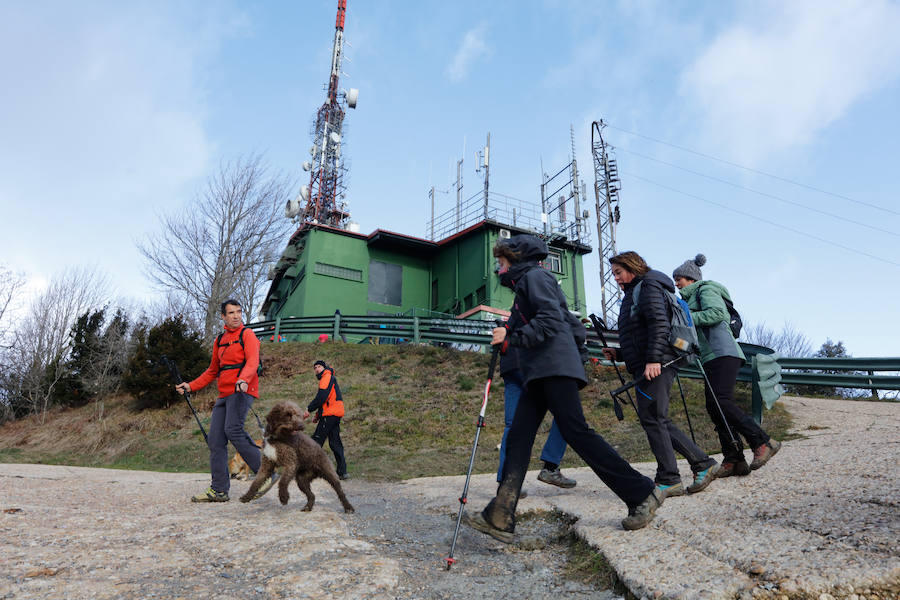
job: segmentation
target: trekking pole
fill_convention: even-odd
[[[642,375],[641,377],[637,378],[630,382],[626,383],[618,388],[608,391],[614,401],[618,401],[618,396],[626,392],[640,383],[646,380]],[[683,357],[678,357],[661,365],[661,369],[670,366],[681,359]]]
[[[177,367],[174,362],[170,360],[167,356],[163,355],[162,360],[167,367],[176,384],[184,383],[182,377]],[[207,444],[209,444],[207,434],[190,400],[190,392],[186,391],[183,395],[200,429]]]
[[[676,370],[676,380],[682,400],[685,412],[685,414],[693,442],[696,444],[696,440],[694,432],[686,403],[686,401],[679,375]]]
[[[593,313],[588,316],[593,323],[596,330],[604,347],[610,347],[607,342],[603,333],[607,328],[604,322]],[[613,395],[613,405],[614,411],[618,420],[621,421],[625,418],[617,397]],[[627,385],[621,373],[615,360],[611,360],[619,379],[623,386]],[[627,395],[629,401],[637,413],[637,408],[635,403],[627,389],[624,390]]]
[[[477,447],[481,430],[484,426],[484,418],[491,385],[499,353],[500,345],[498,344],[493,347],[489,368],[487,380],[485,385],[481,409],[478,417],[476,431],[467,473],[462,493],[459,499],[460,505],[449,555],[445,560],[447,564],[446,569],[449,571],[455,560],[453,556],[460,528],[461,520],[467,501],[467,495],[476,454]]]
[[[743,450],[741,442],[736,439],[728,422],[725,416],[721,406],[715,394],[704,369],[699,361],[697,361],[697,365],[702,374],[707,387],[717,407],[721,418],[731,440],[731,444],[738,454],[742,454]]]

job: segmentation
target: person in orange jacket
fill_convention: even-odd
[[[336,458],[336,471],[341,480],[349,479],[342,441],[340,437],[340,422],[344,414],[344,407],[341,391],[333,369],[320,359],[314,362],[314,369],[318,382],[318,390],[315,397],[308,406],[303,418],[307,418],[311,412],[316,412],[313,421],[318,424],[312,437],[321,447],[328,438],[329,445]]]
[[[191,498],[192,502],[225,502],[229,500],[230,477],[227,465],[228,458],[227,445],[229,440],[254,473],[258,471],[261,461],[260,451],[244,428],[245,418],[253,402],[259,395],[258,369],[260,344],[255,334],[243,325],[241,304],[236,300],[230,299],[221,304],[224,332],[218,336],[214,344],[210,366],[198,377],[192,381],[175,385],[176,391],[181,394],[199,390],[218,378],[219,396],[213,408],[209,426],[208,443],[210,454],[211,485],[206,491]],[[268,491],[277,479],[276,474],[259,489],[258,498]]]

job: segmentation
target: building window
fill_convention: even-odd
[[[438,280],[434,279],[432,282],[431,291],[431,310],[437,310],[438,304]]]
[[[544,261],[544,267],[548,270],[555,273],[562,273],[562,261],[560,253],[555,251],[550,251],[548,255]]]
[[[361,270],[338,266],[324,263],[316,262],[314,268],[314,273],[316,274],[351,280],[352,281],[362,282],[363,280]]]
[[[397,306],[402,305],[402,266],[373,260],[369,263],[368,296],[368,301]]]

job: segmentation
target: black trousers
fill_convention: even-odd
[[[726,356],[713,359],[703,365],[711,386],[705,384],[706,408],[718,434],[725,462],[737,462],[744,460],[741,436],[746,440],[751,449],[755,449],[769,441],[770,437],[752,418],[741,410],[734,401],[734,392],[737,374],[742,364],[741,358]],[[733,444],[722,417],[723,413],[737,444]],[[721,414],[716,403],[716,398],[723,412]]]
[[[692,472],[696,474],[714,465],[716,461],[709,456],[669,419],[670,389],[676,374],[674,367],[663,367],[660,375],[649,381],[643,380],[635,386],[638,416],[658,465],[655,482],[662,485],[671,485],[679,483],[681,479],[675,456],[676,452],[680,454],[689,462]]]
[[[549,409],[565,441],[591,468],[604,483],[631,509],[646,499],[654,490],[654,483],[636,470],[624,459],[595,431],[588,425],[584,417],[576,380],[568,377],[550,377],[530,381],[519,402],[507,436],[506,458],[502,480],[497,495],[483,511],[484,518],[495,527],[512,532],[515,526],[514,515],[521,487],[525,477],[537,430]]]
[[[315,441],[322,447],[327,438],[330,447],[335,456],[337,464],[336,468],[338,476],[344,476],[347,472],[347,467],[344,455],[344,449],[340,435],[340,425],[341,417],[331,416],[323,416],[319,420],[315,431],[311,437]]]

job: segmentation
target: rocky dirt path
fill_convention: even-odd
[[[349,480],[345,489],[358,512],[345,515],[331,489],[319,482],[313,487],[318,501],[312,513],[301,512],[299,493],[283,508],[273,493],[254,503],[192,504],[188,497],[208,484],[205,475],[106,470],[56,466],[0,464],[0,598],[32,599],[69,598],[145,598],[168,599],[209,597],[238,598],[523,598],[612,598],[616,595],[565,579],[561,573],[566,551],[562,543],[551,543],[560,534],[560,525],[543,519],[526,520],[519,531],[526,537],[552,541],[537,551],[505,546],[463,529],[457,551],[460,560],[449,573],[443,567],[455,521],[447,511],[426,508],[389,485]],[[230,494],[235,499],[248,485],[236,481]]]

